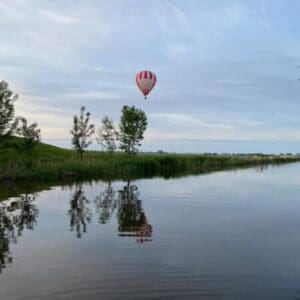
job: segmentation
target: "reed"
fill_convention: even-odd
[[[41,181],[64,180],[69,178],[81,180],[96,179],[117,179],[147,177],[159,176],[168,177],[181,176],[191,174],[197,174],[219,170],[270,164],[275,164],[299,161],[300,156],[252,155],[182,154],[154,153],[140,153],[130,158],[125,153],[119,153],[109,154],[95,151],[87,152],[81,160],[73,151],[44,144],[38,146],[35,152],[30,155],[21,154],[11,149],[7,151],[0,153],[0,180],[34,180]]]

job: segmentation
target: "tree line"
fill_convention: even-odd
[[[81,107],[80,114],[81,115],[73,117],[73,129],[70,131],[72,135],[72,143],[73,147],[81,157],[92,142],[92,138],[96,133],[96,140],[101,146],[103,152],[114,153],[117,148],[126,152],[130,156],[138,152],[138,147],[141,146],[141,141],[144,137],[144,133],[147,127],[147,118],[145,113],[141,110],[134,107],[135,106],[129,107],[125,105],[122,109],[119,127],[118,131],[110,117],[104,116],[101,121],[101,125],[95,133],[95,124],[90,124],[90,118],[91,114],[85,107]]]
[[[124,105],[121,112],[120,123],[117,130],[111,118],[105,116],[102,118],[100,127],[96,130],[96,126],[90,122],[91,113],[82,105],[79,115],[73,116],[73,125],[70,131],[72,137],[71,141],[73,148],[81,157],[91,144],[96,134],[96,140],[101,147],[102,151],[112,153],[119,149],[125,152],[130,156],[136,153],[144,137],[144,133],[147,127],[147,119],[146,115],[143,111],[132,106],[131,107]],[[15,107],[15,103],[19,96],[9,89],[9,84],[5,81],[0,81],[0,151],[4,151],[9,147],[13,147],[25,153],[31,153],[41,140],[41,131],[36,121],[30,124],[24,116],[16,116]],[[23,138],[20,143],[15,143],[13,139],[16,136]]]

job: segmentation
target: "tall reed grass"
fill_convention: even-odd
[[[167,177],[179,176],[191,174],[195,174],[217,170],[268,164],[274,164],[292,162],[300,160],[300,157],[292,156],[256,155],[234,155],[176,154],[140,153],[134,157],[128,158],[124,153],[116,153],[112,155],[98,152],[89,152],[81,159],[70,151],[62,154],[55,153],[50,155],[43,155],[36,153],[31,156],[21,155],[0,155],[0,180],[37,180],[41,181],[58,180],[62,180],[67,178],[88,179],[116,179],[146,177],[160,176]]]

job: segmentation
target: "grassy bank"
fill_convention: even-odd
[[[30,155],[21,154],[12,148],[0,153],[0,180],[34,180],[43,181],[71,179],[91,179],[95,178],[104,179],[113,179],[132,178],[157,176],[170,177],[207,172],[217,170],[268,164],[274,164],[299,161],[300,157],[288,156],[258,155],[232,155],[178,154],[152,153],[141,153],[129,159],[126,154],[120,153],[115,153],[111,155],[99,152],[87,152],[82,160],[72,151],[45,144],[40,144],[37,148],[34,154]]]

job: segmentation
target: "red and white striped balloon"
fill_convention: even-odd
[[[146,100],[147,98],[147,96],[155,86],[157,80],[156,76],[153,72],[145,70],[140,72],[136,75],[136,83],[138,87],[141,91],[145,97]]]

